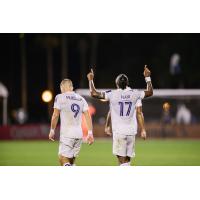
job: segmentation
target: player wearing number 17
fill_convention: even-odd
[[[135,136],[137,133],[137,129],[136,114],[137,112],[137,117],[138,123],[142,129],[141,135],[145,140],[146,136],[146,132],[144,126],[144,119],[142,113],[142,105],[141,100],[146,97],[153,96],[153,89],[150,76],[151,74],[150,70],[145,66],[144,70],[144,74],[147,85],[147,90],[141,91],[128,87],[129,85],[128,77],[124,74],[120,74],[116,79],[116,83],[117,89],[112,91],[110,90],[103,92],[98,91],[95,87],[93,82],[94,74],[92,70],[87,76],[89,81],[90,92],[92,97],[109,101],[110,105],[111,121],[113,136],[113,154],[117,156],[120,166],[126,166],[130,165],[131,158],[135,156],[134,148],[135,146]]]
[[[73,85],[71,79],[65,79],[60,83],[61,94],[58,94],[55,98],[54,106],[54,110],[51,121],[51,129],[49,135],[50,140],[54,141],[55,131],[59,116],[60,115],[61,124],[60,127],[60,135],[59,154],[58,152],[60,164],[63,166],[70,166],[75,165],[75,159],[80,151],[82,140],[82,130],[81,126],[82,112],[85,117],[88,129],[88,133],[87,140],[88,144],[92,144],[94,141],[92,130],[92,122],[91,117],[88,110],[89,110],[88,105],[85,99],[81,96],[73,91]]]

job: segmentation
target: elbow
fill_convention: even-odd
[[[91,91],[90,93],[91,97],[95,97],[95,92]]]
[[[146,97],[150,97],[153,96],[153,90],[151,91],[146,92]]]
[[[90,93],[91,97],[96,97],[97,95],[98,94],[94,91],[91,91]]]

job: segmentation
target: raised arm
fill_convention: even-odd
[[[53,141],[54,141],[55,131],[57,124],[59,118],[60,112],[58,109],[54,108],[54,110],[51,120],[51,128],[49,134],[49,139]]]
[[[105,98],[105,94],[101,92],[96,90],[93,80],[94,78],[94,73],[92,69],[91,70],[87,75],[87,76],[89,83],[89,87],[91,96],[98,99],[103,99]]]
[[[146,67],[148,66],[146,64],[144,68],[144,74],[143,72],[147,86],[147,89],[143,92],[145,92],[145,97],[144,95],[145,99],[147,97],[149,97],[153,95],[153,88],[150,76],[151,74],[150,70]]]

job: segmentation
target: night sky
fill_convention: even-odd
[[[102,88],[115,88],[114,81],[116,76],[120,73],[125,73],[129,77],[131,86],[137,88],[145,88],[145,82],[142,74],[144,65],[147,64],[152,72],[152,77],[154,88],[178,88],[180,87],[175,78],[170,75],[169,70],[169,64],[170,56],[174,53],[179,53],[181,57],[180,63],[182,71],[179,78],[182,82],[181,87],[186,88],[200,88],[200,69],[199,65],[200,49],[200,34],[66,34],[67,40],[67,54],[68,76],[74,83],[75,88],[81,87],[80,80],[83,79],[82,87],[87,87],[86,73],[81,75],[81,67],[84,60],[85,71],[89,71],[89,65],[96,64],[95,72],[96,72],[95,82],[97,87]],[[46,105],[41,100],[41,94],[43,90],[47,89],[47,53],[48,40],[44,44],[45,38],[50,37],[53,42],[53,81],[55,94],[59,93],[59,84],[62,78],[61,73],[61,34],[0,34],[0,81],[9,89],[9,118],[12,110],[21,107],[21,57],[20,42],[23,38],[26,48],[27,81],[28,97],[28,110],[30,122],[45,122],[47,113]],[[95,60],[90,57],[94,52],[92,45],[96,40]],[[84,44],[85,54],[82,55],[81,44]]]

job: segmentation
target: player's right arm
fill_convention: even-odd
[[[89,87],[91,96],[98,99],[105,99],[105,93],[101,92],[97,90],[96,90],[93,79],[94,79],[94,73],[92,68],[91,70],[87,75],[87,76],[89,83]]]
[[[51,122],[51,128],[49,134],[49,139],[53,141],[54,141],[55,131],[58,121],[60,113],[60,110],[56,109],[55,107],[54,110],[54,111],[52,115]]]

